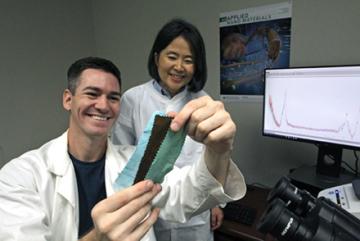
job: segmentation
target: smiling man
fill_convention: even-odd
[[[148,180],[140,182],[133,186],[115,193],[112,185],[134,151],[135,146],[114,146],[108,139],[108,134],[119,113],[120,107],[121,80],[119,71],[113,63],[105,59],[94,57],[87,57],[79,60],[72,64],[68,71],[68,87],[63,94],[63,106],[69,113],[69,129],[59,137],[46,143],[38,149],[30,151],[11,161],[0,170],[0,240],[74,241],[79,240],[155,240],[152,227],[158,216],[170,221],[184,222],[191,217],[220,203],[224,203],[241,198],[246,193],[243,176],[230,158],[235,131],[235,125],[221,103],[205,97],[190,102],[178,113],[170,113],[174,118],[171,125],[171,130],[176,131],[188,123],[188,135],[195,140],[205,144],[206,150],[202,158],[196,161],[193,166],[185,168],[174,168],[165,178],[161,186]]]
[[[81,160],[85,160],[89,163],[100,159],[104,154],[107,136],[112,126],[118,115],[120,107],[120,73],[113,67],[112,73],[101,69],[88,68],[80,73],[81,69],[73,65],[69,72],[69,88],[64,91],[63,98],[63,105],[66,110],[71,111],[68,135],[69,147],[69,152],[77,157]],[[92,143],[88,150],[83,150],[81,154],[77,149],[77,145],[71,145],[74,143]],[[98,152],[99,148],[103,150],[103,154]]]

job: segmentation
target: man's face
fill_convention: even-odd
[[[73,131],[77,136],[82,135],[89,137],[107,137],[108,133],[118,116],[120,108],[120,88],[119,83],[116,77],[110,73],[105,72],[97,69],[87,69],[82,72],[79,78],[77,87],[73,95],[69,90],[65,90],[63,97],[63,107],[71,112],[69,130]]]

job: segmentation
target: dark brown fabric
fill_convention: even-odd
[[[154,121],[154,123],[144,155],[141,160],[140,165],[135,178],[134,183],[134,184],[140,181],[144,180],[145,177],[163,141],[164,140],[171,123],[172,118],[164,116],[156,115]]]

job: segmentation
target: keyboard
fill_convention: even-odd
[[[255,222],[257,210],[255,208],[247,206],[237,203],[228,203],[224,209],[223,208],[224,215],[224,219],[239,223],[250,226]]]

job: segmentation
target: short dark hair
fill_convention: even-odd
[[[73,63],[69,68],[67,72],[68,85],[68,89],[70,90],[72,94],[76,94],[75,93],[78,83],[79,77],[84,70],[89,69],[98,69],[112,74],[116,77],[118,81],[120,86],[121,86],[121,74],[118,68],[109,60],[103,58],[97,57],[86,57],[78,60]]]
[[[155,60],[155,54],[159,54],[164,49],[176,38],[180,36],[184,38],[188,43],[190,45],[191,51],[194,56],[194,63],[195,71],[192,79],[188,85],[190,91],[197,92],[204,88],[207,78],[207,74],[206,55],[204,42],[202,37],[198,29],[192,24],[182,19],[175,18],[166,23],[158,33],[156,37],[148,58],[148,71],[151,77],[160,83],[160,79],[158,71]]]

